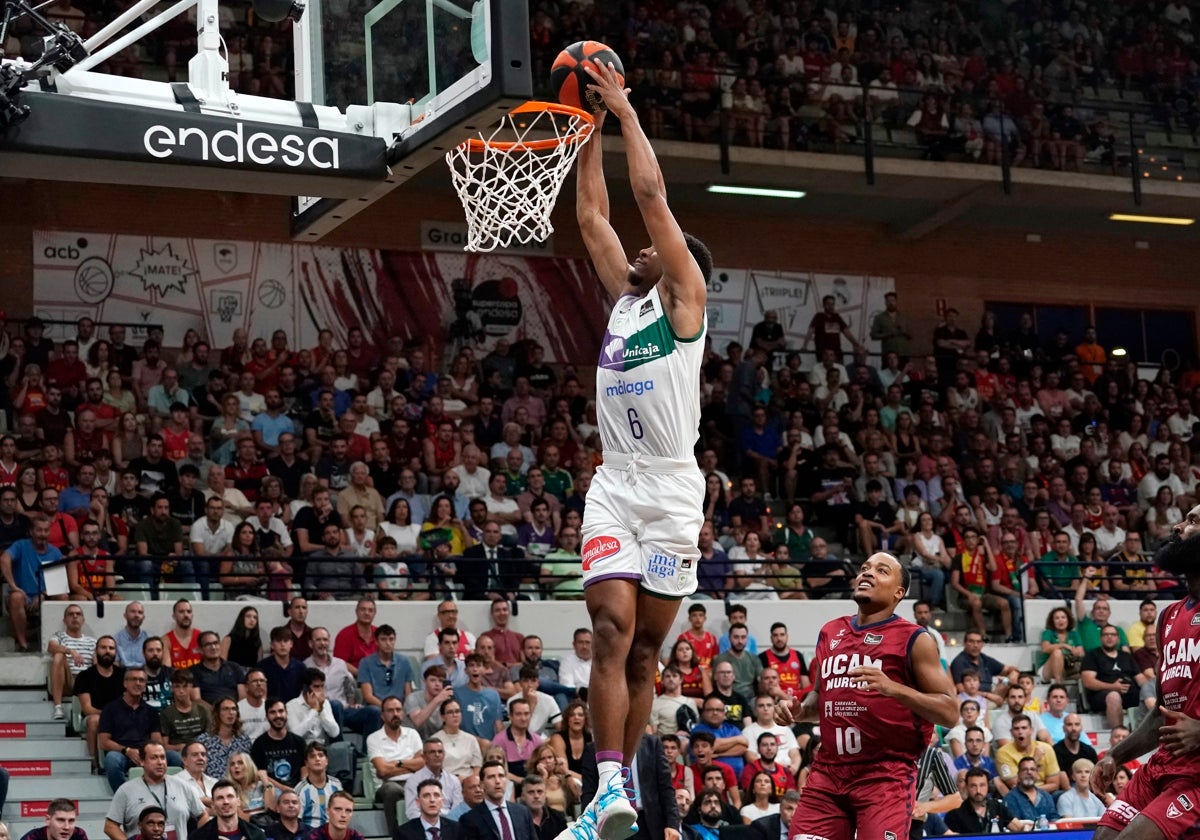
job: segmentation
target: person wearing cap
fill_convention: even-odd
[[[55,354],[55,350],[53,341],[43,336],[45,324],[39,317],[35,316],[27,319],[24,326],[25,336],[25,355],[24,359],[26,364],[36,364],[43,370],[47,369]]]

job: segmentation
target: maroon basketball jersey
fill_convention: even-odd
[[[1193,718],[1200,717],[1200,653],[1200,603],[1189,598],[1172,604],[1163,610],[1159,622],[1158,642],[1160,653],[1158,668],[1162,695],[1161,709],[1178,712]],[[1177,757],[1160,749],[1151,759],[1173,772],[1187,772],[1200,779],[1200,753],[1192,752]]]
[[[815,763],[828,766],[863,764],[886,760],[916,761],[928,745],[934,726],[908,709],[898,701],[859,687],[859,681],[847,675],[852,669],[861,666],[878,668],[893,681],[908,685],[914,684],[909,655],[914,642],[924,629],[894,614],[887,620],[859,627],[854,616],[844,616],[828,622],[820,631],[814,657],[813,671],[819,693],[818,709],[821,743]]]

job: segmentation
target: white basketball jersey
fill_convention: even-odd
[[[597,407],[599,428],[603,450],[681,460],[693,460],[700,418],[699,381],[708,318],[695,336],[681,338],[675,334],[667,316],[656,284],[646,296],[622,295],[611,312],[602,344],[597,373]]]

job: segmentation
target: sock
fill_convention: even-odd
[[[603,791],[609,787],[614,777],[620,777],[623,755],[616,751],[598,751],[597,756],[598,782],[598,790]]]

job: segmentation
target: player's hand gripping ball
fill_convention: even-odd
[[[584,70],[583,61],[595,60],[607,67],[611,62],[620,79],[620,84],[624,84],[624,72],[621,60],[611,48],[597,41],[580,41],[569,46],[560,52],[552,66],[551,75],[551,85],[560,103],[596,114],[607,109],[601,95],[588,89],[588,85],[595,83],[593,78]]]

